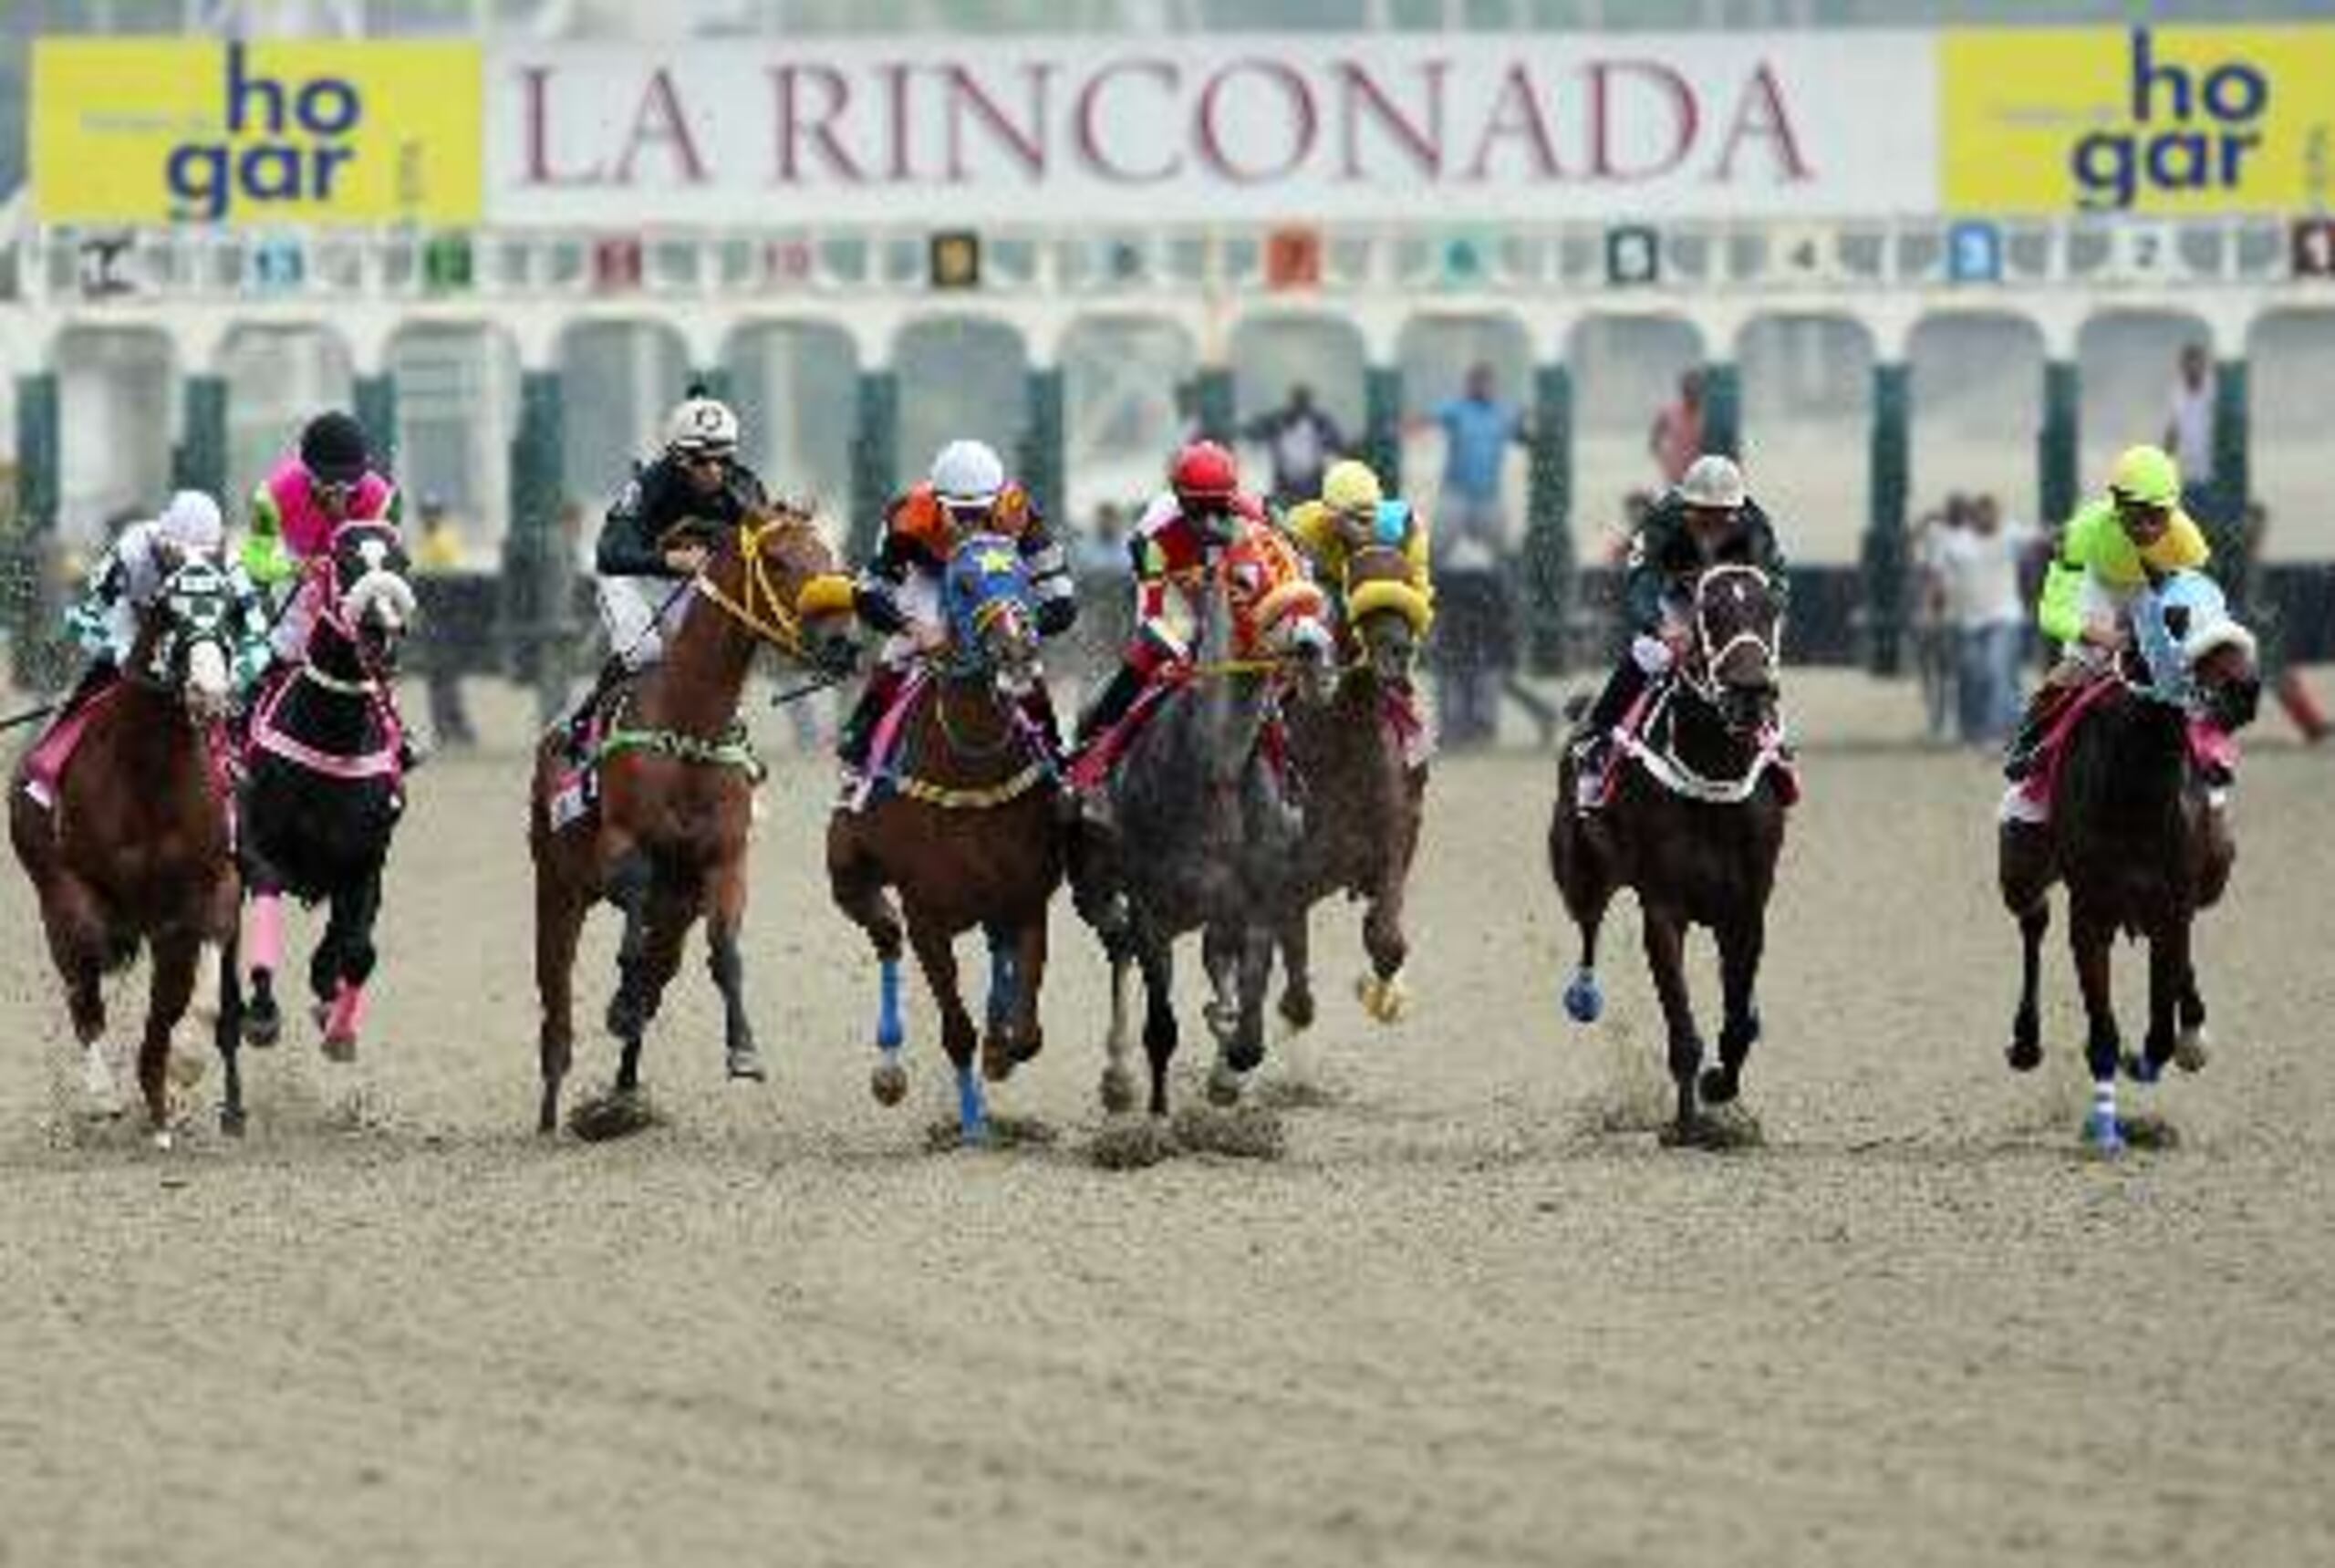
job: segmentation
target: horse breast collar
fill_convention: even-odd
[[[1772,726],[1761,732],[1758,745],[1741,776],[1714,779],[1699,772],[1677,757],[1675,742],[1675,701],[1680,687],[1676,681],[1666,682],[1648,698],[1643,718],[1635,724],[1625,723],[1615,732],[1619,745],[1658,783],[1676,795],[1708,805],[1739,805],[1752,798],[1769,770],[1783,762],[1784,737],[1780,726]]]

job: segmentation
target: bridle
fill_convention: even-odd
[[[814,616],[850,609],[854,600],[851,579],[833,572],[810,574],[790,603],[782,597],[773,578],[771,539],[783,533],[817,537],[808,520],[795,515],[781,515],[760,524],[741,521],[737,527],[738,554],[747,576],[743,600],[731,595],[703,569],[692,579],[693,589],[759,639],[806,665],[817,662],[805,649],[804,622]]]
[[[1714,649],[1708,615],[1715,587],[1723,583],[1735,586],[1739,597],[1748,581],[1764,594],[1769,587],[1769,576],[1758,566],[1728,562],[1707,567],[1695,578],[1692,611],[1696,657],[1685,661],[1679,674],[1686,685],[1713,708],[1719,707],[1724,697],[1718,671],[1737,650],[1746,646],[1755,649],[1771,672],[1780,664],[1784,622],[1780,611],[1770,635],[1763,636],[1750,626],[1742,627]]]

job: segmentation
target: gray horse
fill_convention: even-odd
[[[1210,1099],[1231,1104],[1263,1055],[1263,1003],[1271,973],[1279,909],[1302,836],[1302,811],[1261,742],[1281,701],[1292,688],[1307,702],[1325,701],[1333,683],[1333,640],[1317,607],[1284,617],[1259,635],[1255,648],[1236,649],[1222,571],[1216,569],[1202,597],[1196,663],[1133,741],[1107,785],[1112,830],[1091,835],[1078,861],[1079,907],[1094,919],[1113,968],[1113,1007],[1100,1096],[1114,1114],[1133,1108],[1136,1086],[1129,1064],[1128,970],[1139,965],[1147,1002],[1143,1038],[1151,1070],[1150,1113],[1167,1114],[1167,1073],[1179,1037],[1172,1000],[1173,945],[1178,936],[1199,929],[1213,996],[1205,1012],[1219,1051],[1209,1080]]]

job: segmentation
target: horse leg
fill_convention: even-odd
[[[202,941],[198,932],[176,929],[155,935],[150,942],[151,971],[148,1012],[138,1059],[138,1075],[157,1148],[168,1149],[173,1142],[170,1114],[168,1072],[171,1038],[192,997],[195,968]]]
[[[261,867],[254,866],[244,940],[250,951],[250,999],[246,1009],[245,1043],[263,1050],[275,1044],[281,1033],[281,1012],[273,992],[274,973],[281,966],[285,940],[284,914],[280,887]]]
[[[1695,1024],[1684,971],[1685,919],[1671,910],[1650,905],[1643,909],[1643,944],[1666,1021],[1668,1041],[1668,1064],[1676,1089],[1676,1117],[1674,1132],[1680,1141],[1692,1141],[1700,1130],[1697,1094],[1703,1045]]]
[[[1718,1042],[1719,1064],[1702,1074],[1699,1085],[1702,1097],[1711,1104],[1732,1102],[1739,1091],[1740,1075],[1750,1049],[1761,1034],[1761,1023],[1756,1001],[1756,982],[1764,948],[1764,911],[1755,911],[1744,919],[1721,929],[1718,933],[1725,1013]]]
[[[1311,1027],[1316,1017],[1316,1005],[1310,977],[1310,909],[1301,908],[1283,917],[1277,934],[1286,974],[1278,1010],[1291,1029],[1301,1032]]]
[[[612,864],[606,878],[606,897],[622,913],[623,924],[617,952],[617,985],[607,1005],[604,1022],[607,1032],[625,1045],[636,1073],[639,1037],[647,1023],[641,973],[647,941],[646,915],[654,878],[652,867],[645,854],[636,848],[628,850]],[[619,1087],[627,1075],[620,1072]]]
[[[2141,1054],[2126,1059],[2125,1068],[2137,1082],[2155,1084],[2175,1054],[2179,1006],[2190,983],[2190,921],[2177,913],[2149,937],[2149,997],[2150,1019]]]
[[[743,853],[736,858],[717,866],[708,880],[704,903],[708,929],[708,971],[721,998],[724,1012],[726,1072],[732,1080],[760,1082],[767,1079],[743,997],[743,964],[740,940],[746,894]]]
[[[1596,974],[1597,947],[1602,927],[1614,888],[1601,872],[1588,866],[1585,855],[1576,857],[1577,881],[1562,888],[1567,908],[1580,932],[1581,949],[1577,966],[1562,996],[1566,1014],[1577,1023],[1591,1024],[1602,1016],[1604,999]],[[1562,804],[1559,810],[1570,810]]]
[[[77,1042],[83,1048],[84,1088],[92,1104],[109,1116],[119,1114],[119,1092],[102,1038],[108,1022],[101,984],[105,940],[103,920],[90,894],[77,880],[60,875],[40,886],[41,914],[52,960],[65,985],[69,1013]]]
[[[1379,1023],[1392,1024],[1401,1017],[1409,1000],[1400,976],[1407,957],[1407,940],[1401,925],[1406,892],[1400,873],[1390,871],[1373,893],[1365,918],[1362,938],[1374,971],[1358,985],[1358,993],[1367,1012]]]
[[[538,1132],[546,1136],[555,1131],[561,1085],[573,1063],[573,973],[579,936],[587,910],[587,900],[550,865],[538,858],[535,881],[535,978],[540,1009],[539,1064],[541,1078]]]
[[[615,1088],[620,1096],[630,1096],[638,1093],[639,1059],[646,1028],[659,1012],[663,992],[678,971],[687,931],[701,898],[700,890],[678,888],[653,881],[641,904],[640,941],[629,978],[638,1008],[634,1030],[624,1041]]]
[[[992,1081],[1004,1081],[1013,1071],[1013,1027],[1019,1016],[1020,956],[1017,930],[1004,925],[987,925],[982,929],[990,964],[981,1046],[982,1075]]]
[[[1238,1021],[1233,1041],[1219,1054],[1219,1064],[1244,1077],[1261,1065],[1264,1055],[1263,1012],[1273,964],[1275,943],[1271,925],[1253,921],[1241,931],[1238,965]]]
[[[1046,917],[1043,910],[1019,929],[1016,965],[1020,983],[1016,994],[1016,1017],[1012,1029],[1012,1061],[1017,1065],[1036,1057],[1043,1048],[1039,1001],[1048,956],[1049,933]]]
[[[323,1052],[331,1061],[353,1062],[367,1006],[366,988],[378,960],[371,935],[382,903],[382,870],[378,865],[371,867],[353,885],[336,891],[332,898],[326,933],[311,960],[310,983],[321,1013]]]
[[[240,972],[240,940],[234,911],[231,909],[225,926],[226,933],[217,957],[218,1009],[213,1020],[213,1044],[222,1063],[223,1084],[220,1116],[223,1134],[241,1137],[246,1127],[239,1060],[244,1023],[244,1008]]]
[[[908,933],[940,1014],[942,1045],[954,1071],[958,1093],[960,1140],[969,1147],[987,1141],[987,1115],[981,1078],[973,1064],[978,1032],[960,993],[959,971],[950,933],[930,919],[921,918],[913,904],[908,910]]]
[[[839,910],[867,933],[877,957],[879,968],[879,1009],[876,1033],[879,1060],[871,1075],[871,1091],[880,1105],[894,1106],[905,1096],[908,1079],[900,1057],[905,1038],[900,993],[900,965],[904,937],[901,920],[885,889],[881,868],[862,848],[856,827],[859,818],[839,813],[830,820],[827,856],[831,898]]]
[[[2050,830],[2029,824],[2004,823],[1998,838],[1998,881],[2004,903],[2018,923],[2022,947],[2021,987],[2006,1059],[2013,1071],[2027,1072],[2040,1064],[2042,1057],[2039,1002],[2041,950],[2050,921],[2049,890],[2052,880]]]
[[[2091,1103],[2084,1128],[2084,1138],[2105,1153],[2120,1151],[2123,1142],[2116,1108],[2116,1078],[2121,1064],[2121,1040],[2114,1014],[2111,979],[2111,959],[2114,928],[2079,900],[2070,900],[2070,939],[2087,1020],[2087,1061],[2093,1081]]]
[[[1178,1044],[1178,1027],[1173,1007],[1173,940],[1150,929],[1147,920],[1136,939],[1136,957],[1141,971],[1147,1000],[1144,1043],[1150,1067],[1149,1113],[1163,1117],[1168,1112],[1168,1069]]]
[[[2210,1040],[2206,1027],[2206,1010],[2196,982],[2194,950],[2190,956],[2188,971],[2183,979],[2177,1008],[2179,1028],[2176,1035],[2174,1060],[2185,1072],[2194,1073],[2202,1069],[2210,1056]]]
[[[1133,1108],[1136,1092],[1133,1074],[1127,1060],[1131,1054],[1129,1015],[1130,971],[1136,962],[1131,942],[1124,932],[1105,946],[1111,970],[1111,1019],[1105,1044],[1106,1062],[1098,1091],[1106,1114],[1122,1114]]]

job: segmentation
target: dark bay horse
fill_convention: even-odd
[[[2169,1060],[2194,1071],[2204,1064],[2205,1010],[2196,980],[2191,932],[2195,916],[2222,898],[2236,856],[2216,763],[2200,761],[2254,719],[2261,687],[2252,637],[2226,617],[2192,627],[2184,609],[2167,612],[2182,670],[2169,691],[2108,677],[2070,723],[2046,822],[2005,820],[2000,827],[1998,883],[2022,935],[2022,980],[2007,1058],[2014,1070],[2029,1071],[2042,1061],[2039,1006],[2040,949],[2050,923],[2050,888],[2063,879],[2068,887],[2070,947],[2087,1018],[2087,1057],[2094,1091],[2083,1131],[2086,1141],[2109,1153],[2123,1147],[2114,1093],[2120,1066],[2139,1083],[2155,1083]],[[2125,1054],[2112,1005],[2110,955],[2119,930],[2148,939],[2150,1020],[2141,1054]]]
[[[399,651],[417,607],[407,555],[393,524],[368,520],[342,523],[309,570],[317,575],[317,613],[300,662],[261,695],[251,719],[243,792],[241,861],[250,908],[244,945],[251,967],[244,1036],[253,1045],[273,1044],[282,1027],[273,978],[284,957],[282,897],[329,901],[330,918],[310,960],[308,980],[326,1055],[339,1062],[354,1058],[377,955],[373,940],[387,858],[404,805],[401,726],[392,691]],[[240,1125],[243,1106],[233,1094],[222,1114]]]
[[[617,990],[607,1008],[607,1028],[622,1044],[607,1131],[636,1130],[645,1115],[638,1096],[641,1040],[679,964],[685,934],[701,915],[709,926],[709,971],[724,1003],[727,1068],[732,1078],[761,1079],[763,1071],[745,1007],[740,933],[746,897],[746,853],[753,784],[760,775],[737,711],[753,659],[765,646],[828,674],[847,670],[856,659],[852,588],[807,514],[781,505],[752,516],[717,539],[708,566],[681,590],[692,597],[680,625],[667,635],[665,659],[612,701],[613,727],[597,743],[597,797],[567,764],[561,732],[547,732],[538,749],[531,795],[529,837],[535,875],[537,984],[541,1009],[539,1131],[555,1130],[560,1087],[572,1062],[572,975],[580,929],[594,902],[606,898],[624,914]]]
[[[1781,606],[1771,584],[1757,567],[1730,564],[1707,567],[1692,578],[1692,639],[1676,676],[1650,691],[1645,722],[1612,761],[1612,797],[1592,811],[1576,805],[1576,759],[1570,747],[1562,762],[1548,846],[1552,875],[1583,939],[1579,967],[1564,995],[1567,1011],[1578,1023],[1594,1022],[1603,1004],[1595,976],[1597,938],[1607,906],[1617,888],[1634,888],[1641,909],[1645,950],[1665,1016],[1677,1110],[1670,1137],[1680,1142],[1719,1142],[1724,1133],[1701,1114],[1697,1100],[1724,1105],[1737,1097],[1744,1064],[1761,1030],[1755,993],[1766,916],[1792,788],[1776,733]],[[1714,930],[1720,954],[1725,1013],[1717,1067],[1707,1070],[1685,980],[1684,940],[1694,924]]]
[[[943,1044],[956,1075],[962,1141],[980,1144],[989,1133],[981,1075],[1000,1081],[1042,1048],[1038,1005],[1047,956],[1047,907],[1064,872],[1065,841],[1059,811],[1060,787],[1050,739],[1036,732],[1022,704],[1043,673],[1028,578],[1012,540],[978,534],[960,543],[944,576],[941,597],[950,639],[902,700],[897,741],[887,746],[898,781],[860,809],[840,805],[828,824],[827,865],[835,904],[868,934],[879,961],[878,1063],[871,1085],[879,1102],[896,1105],[907,1089],[898,983],[903,923],[940,1012]],[[990,975],[980,1075],[973,1070],[977,1030],[960,992],[954,940],[977,926],[988,940]],[[899,892],[898,910],[884,889]]]
[[[235,652],[234,597],[220,567],[198,558],[172,573],[150,612],[120,679],[88,701],[78,718],[86,726],[47,806],[27,790],[25,762],[16,769],[8,803],[13,848],[36,891],[52,959],[63,981],[91,1093],[110,1100],[113,1082],[101,1041],[107,1022],[100,981],[147,946],[153,967],[137,1073],[156,1144],[168,1148],[172,1137],[167,1079],[171,1033],[189,1007],[202,943],[222,949],[221,1050],[239,1024],[240,1002],[234,978],[239,884],[234,853],[223,723],[231,701]]]
[[[1371,968],[1356,986],[1366,1011],[1382,1023],[1396,1022],[1407,1002],[1401,977],[1408,949],[1402,921],[1405,889],[1421,827],[1427,768],[1415,746],[1418,719],[1410,694],[1414,658],[1427,620],[1427,601],[1412,584],[1410,562],[1396,547],[1374,546],[1355,551],[1347,561],[1344,588],[1345,666],[1326,706],[1296,705],[1288,716],[1292,757],[1304,790],[1304,826],[1280,943],[1286,971],[1280,1009],[1292,1027],[1308,1028],[1316,1013],[1309,970],[1310,909],[1335,890],[1368,901],[1362,935]]]
[[[1098,928],[1113,969],[1112,1013],[1100,1096],[1112,1113],[1132,1109],[1136,1087],[1128,1064],[1128,966],[1139,966],[1147,1002],[1143,1038],[1150,1069],[1149,1111],[1168,1114],[1167,1072],[1179,1038],[1173,1002],[1173,943],[1178,935],[1199,929],[1213,997],[1205,1012],[1219,1051],[1209,1078],[1210,1098],[1230,1104],[1263,1054],[1262,1005],[1302,831],[1302,813],[1267,742],[1292,681],[1302,701],[1324,701],[1333,676],[1333,647],[1319,593],[1275,535],[1262,552],[1271,561],[1231,559],[1255,534],[1209,566],[1201,597],[1196,660],[1163,676],[1172,683],[1109,779],[1112,851],[1079,858],[1080,877],[1109,881],[1124,905],[1093,886],[1080,892],[1081,911],[1114,909]],[[1227,576],[1268,571],[1243,589],[1255,603],[1236,617]]]

